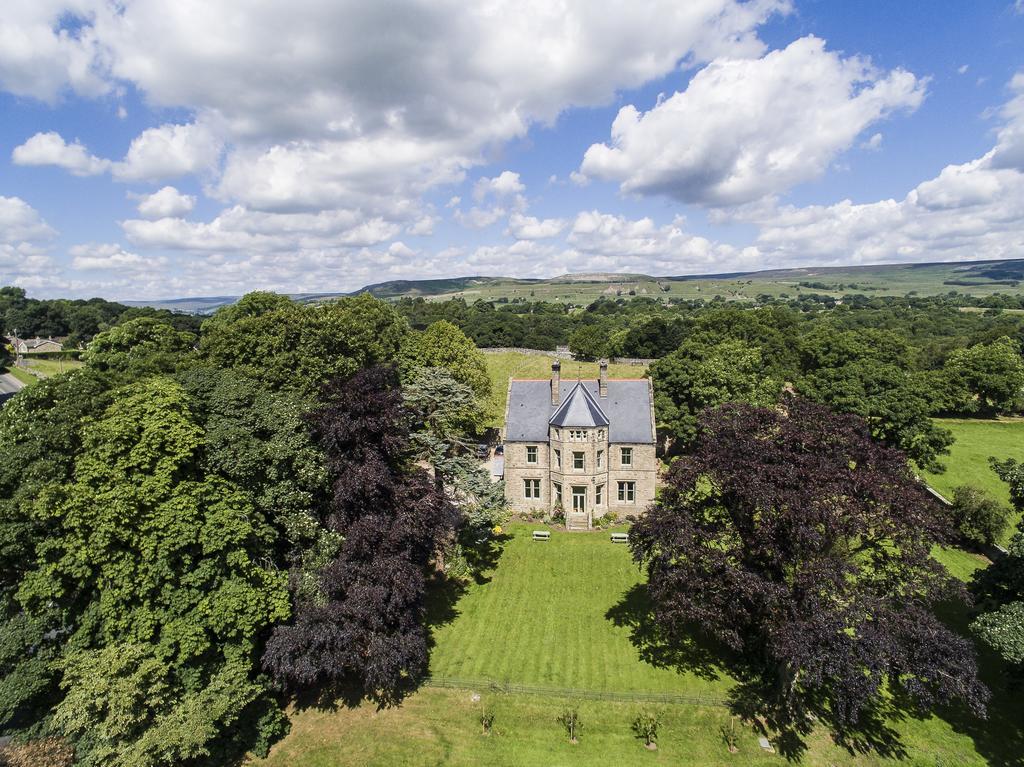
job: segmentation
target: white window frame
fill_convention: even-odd
[[[603,466],[603,462],[604,450],[596,450],[596,468],[600,470]]]
[[[604,484],[596,485],[595,492],[595,506],[599,506],[603,505],[603,498]]]
[[[618,499],[620,503],[635,503],[635,481],[618,481]]]
[[[562,504],[562,487],[561,483],[557,482],[552,483],[553,488],[554,502],[556,504]]]
[[[620,465],[632,467],[632,464],[633,451],[632,447],[620,447]]]
[[[588,435],[587,431],[583,430],[569,430],[569,441],[576,442],[584,442],[588,441]]]
[[[526,463],[531,464],[537,464],[539,459],[538,457],[539,455],[538,446],[526,446]]]
[[[555,466],[557,469],[561,469],[562,464],[561,463],[561,451],[558,449],[554,449],[553,452],[554,452]]]
[[[528,479],[524,479],[524,498],[536,500],[540,500],[541,496],[541,486],[540,479]]]
[[[573,471],[586,471],[585,464],[585,451],[573,451]],[[577,460],[579,464],[577,467]]]

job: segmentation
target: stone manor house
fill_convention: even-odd
[[[601,361],[599,380],[561,381],[559,361],[553,362],[551,380],[509,380],[504,432],[505,454],[504,462],[505,492],[511,508],[518,511],[564,509],[569,529],[588,529],[596,519],[612,511],[620,516],[641,512],[654,499],[657,470],[655,426],[652,383],[647,379],[607,379],[607,362]]]

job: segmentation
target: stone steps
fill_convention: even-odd
[[[589,531],[588,518],[586,514],[579,514],[571,513],[566,515],[566,527],[568,531]]]

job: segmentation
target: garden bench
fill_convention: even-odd
[[[628,543],[629,538],[627,533],[623,532],[612,532],[610,537],[612,543]]]
[[[532,534],[533,540],[541,540],[545,541],[550,539],[550,531],[534,530]]]

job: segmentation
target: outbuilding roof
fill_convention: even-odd
[[[598,380],[562,381],[558,405],[551,405],[551,384],[549,380],[514,380],[510,382],[509,399],[504,439],[509,442],[547,442],[549,424],[557,426],[607,426],[609,441],[621,443],[654,443],[651,394],[648,381],[643,379],[607,380],[607,397],[599,397],[599,385]]]

